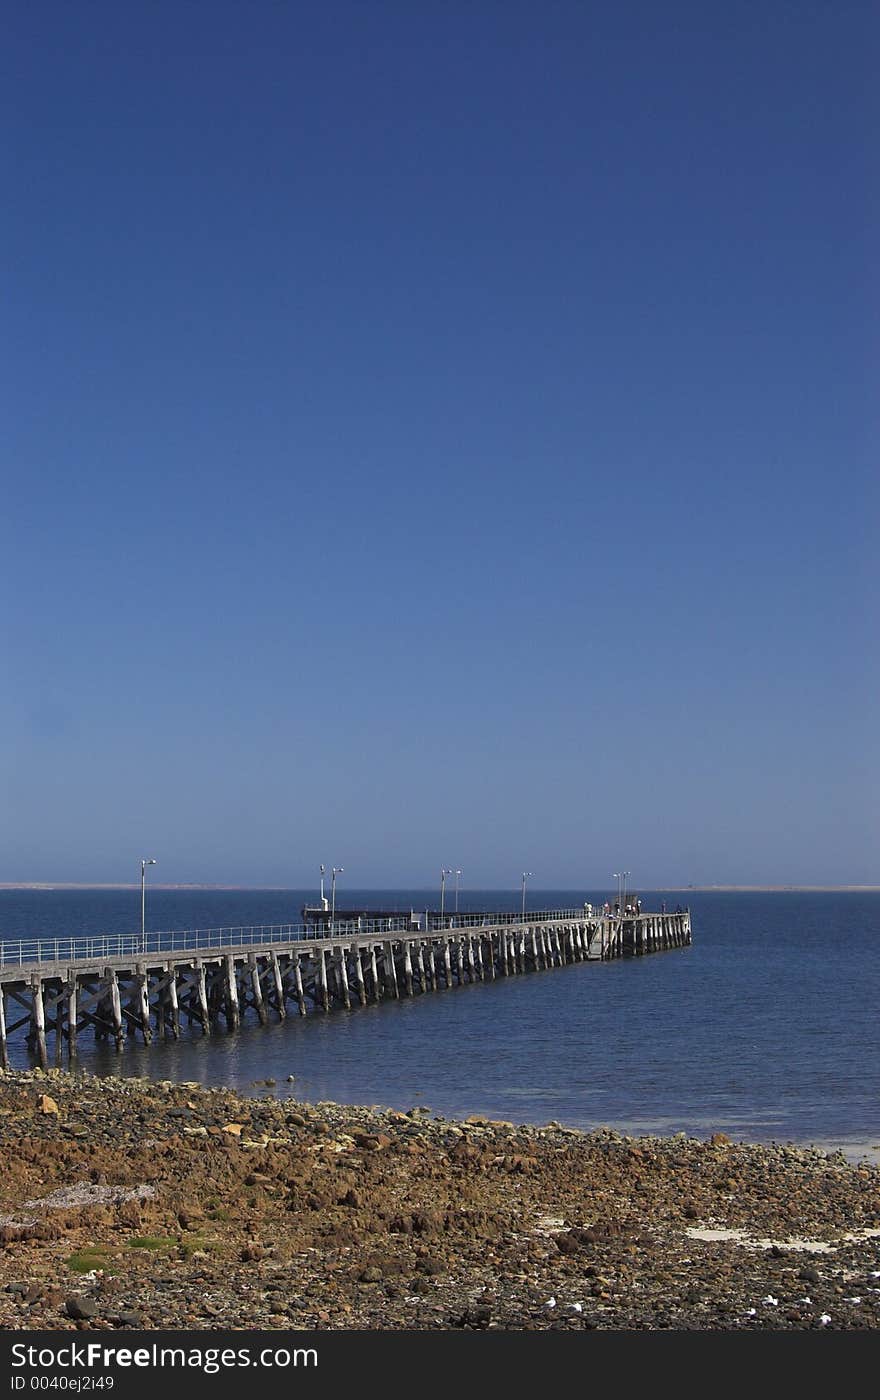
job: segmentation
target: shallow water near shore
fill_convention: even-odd
[[[880,1050],[875,1022],[880,996],[880,893],[651,893],[641,892],[644,908],[691,906],[694,946],[639,959],[573,966],[327,1015],[316,1013],[262,1029],[250,1022],[239,1031],[144,1047],[130,1040],[121,1056],[83,1035],[79,1060],[86,1070],[223,1084],[251,1094],[270,1090],[305,1100],[375,1104],[404,1109],[420,1104],[451,1118],[477,1113],[518,1122],[556,1122],[587,1129],[606,1124],[626,1132],[704,1136],[718,1130],[737,1140],[813,1143],[880,1160]],[[131,931],[139,919],[139,891],[0,891],[0,938]],[[148,927],[167,929],[291,921],[310,891],[170,891],[150,890]],[[352,891],[345,904],[420,910],[437,899],[422,891]],[[607,891],[529,891],[529,907],[569,907],[607,898]],[[463,894],[460,908],[519,908],[519,893]],[[28,1063],[21,1041],[13,1045],[13,1065]]]

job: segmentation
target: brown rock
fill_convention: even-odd
[[[392,1139],[388,1136],[380,1132],[375,1134],[358,1132],[354,1134],[354,1140],[356,1145],[363,1150],[372,1151],[378,1151],[383,1150],[392,1144]]]
[[[82,1295],[75,1295],[68,1298],[65,1305],[67,1316],[74,1320],[89,1320],[95,1317],[98,1312],[97,1304],[91,1299]]]

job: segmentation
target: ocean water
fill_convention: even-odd
[[[605,1125],[631,1132],[727,1133],[736,1140],[834,1143],[855,1154],[880,1145],[880,893],[665,893],[640,892],[644,909],[690,905],[694,934],[693,946],[644,958],[584,964],[345,1011],[316,1012],[262,1029],[250,1021],[236,1034],[195,1035],[145,1048],[131,1038],[121,1056],[82,1035],[79,1060],[87,1070],[226,1084],[248,1093],[267,1092],[255,1082],[273,1077],[275,1094],[409,1109],[417,1104],[452,1118],[477,1113],[521,1123],[559,1122],[582,1129]],[[0,939],[132,931],[140,925],[140,891],[0,891]],[[148,890],[149,930],[291,922],[316,891],[168,891]],[[337,906],[409,910],[437,906],[436,892],[400,891],[337,891]],[[528,891],[532,909],[601,904],[609,891]],[[460,909],[519,909],[520,891],[461,894]],[[21,1040],[12,1045],[13,1064],[28,1063]]]

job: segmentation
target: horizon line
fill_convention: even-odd
[[[840,883],[803,884],[795,883],[759,884],[706,883],[665,886],[659,885],[640,885],[639,889],[654,892],[791,892],[880,891],[880,884]],[[264,884],[217,884],[205,882],[187,882],[165,883],[151,882],[148,888],[153,891],[282,892],[303,893],[312,886]],[[79,890],[105,890],[136,891],[140,889],[140,882],[0,881],[0,891]],[[370,892],[383,892],[435,893],[434,886],[352,885],[351,890]],[[519,887],[511,885],[470,889],[469,893],[519,893]],[[612,888],[604,885],[560,886],[546,887],[550,893],[557,889],[567,892]],[[544,887],[532,886],[532,893],[543,892]]]

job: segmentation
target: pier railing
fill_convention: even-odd
[[[20,965],[69,964],[127,958],[137,960],[181,953],[289,943],[321,938],[341,939],[391,933],[429,933],[453,929],[519,924],[524,921],[520,912],[503,911],[496,913],[457,913],[440,915],[426,912],[424,928],[421,915],[404,914],[378,919],[363,917],[350,921],[337,918],[332,925],[294,924],[148,932],[143,936],[138,933],[63,936],[59,938],[31,939],[0,939],[0,968]],[[540,923],[585,917],[585,906],[578,909],[526,912],[525,923]]]

